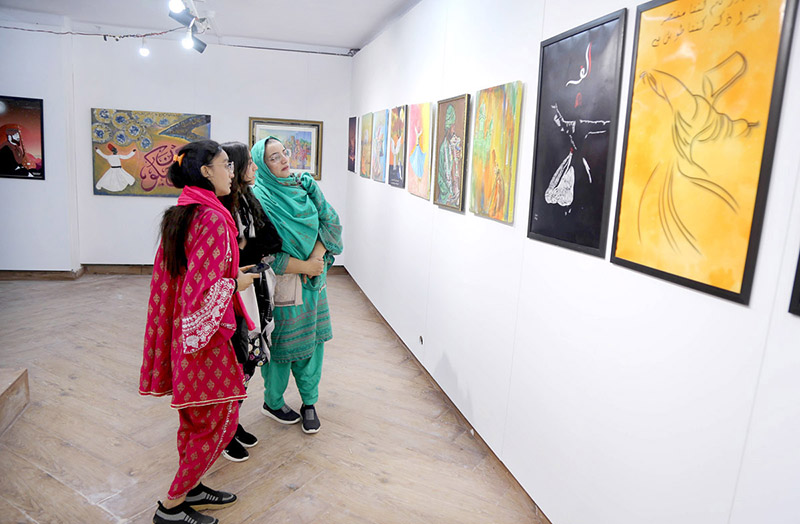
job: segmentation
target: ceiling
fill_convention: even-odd
[[[209,27],[202,39],[209,43],[271,47],[277,43],[282,48],[312,50],[321,48],[335,48],[328,51],[360,49],[372,40],[392,21],[404,14],[421,0],[186,0],[187,5],[193,1],[199,17],[209,17]],[[73,30],[120,33],[109,30],[129,28],[134,32],[162,31],[181,26],[169,17],[168,0],[31,0],[0,0],[0,7],[23,11],[68,18]]]

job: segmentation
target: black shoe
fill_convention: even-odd
[[[243,446],[246,448],[252,447],[258,444],[258,440],[256,436],[248,432],[239,424],[234,438]]]
[[[270,409],[266,403],[264,403],[261,410],[263,414],[283,424],[294,424],[300,421],[300,415],[285,404],[280,409],[276,410]]]
[[[235,438],[230,441],[230,442],[226,448],[222,453],[222,456],[231,461],[236,462],[243,462],[249,458],[249,453],[238,440]]]
[[[166,509],[159,500],[158,507],[153,518],[153,524],[219,524],[218,519],[198,512],[185,502],[173,508]]]
[[[320,429],[320,421],[317,415],[314,405],[306,406],[302,405],[300,409],[302,416],[302,431],[309,434],[317,433]]]
[[[187,493],[185,504],[189,505],[196,510],[207,509],[220,509],[231,505],[236,502],[237,498],[234,494],[221,491],[217,491],[204,486],[202,483]]]

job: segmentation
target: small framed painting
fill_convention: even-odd
[[[459,211],[463,211],[463,197],[466,150],[466,135],[468,123],[469,99],[469,93],[443,100],[438,103],[434,169],[434,204]]]
[[[317,121],[265,118],[251,117],[249,121],[250,135],[250,148],[256,142],[269,136],[274,136],[282,142],[287,150],[291,151],[290,164],[291,173],[309,173],[316,180],[321,180],[321,166],[323,121]]]

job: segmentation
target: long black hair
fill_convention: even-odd
[[[184,145],[177,153],[176,159],[169,168],[167,176],[169,181],[177,188],[182,188],[188,186],[195,186],[214,192],[214,187],[210,180],[204,177],[201,171],[202,166],[210,164],[215,156],[223,151],[217,142],[210,140],[201,140]],[[189,226],[199,204],[192,204],[187,206],[172,206],[165,211],[161,223],[161,245],[167,270],[172,277],[178,277],[188,263],[184,245]]]
[[[223,204],[231,213],[235,217],[241,206],[241,201],[245,200],[253,217],[254,225],[257,230],[263,228],[267,220],[261,205],[256,198],[248,184],[244,183],[244,178],[250,166],[251,156],[246,144],[238,142],[227,142],[220,145],[228,155],[229,161],[234,162],[234,177],[232,181],[230,194],[220,198]]]

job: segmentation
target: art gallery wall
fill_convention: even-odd
[[[150,57],[139,57],[140,40],[103,41],[100,37],[58,37],[0,30],[0,42],[17,52],[2,58],[9,71],[25,70],[12,92],[6,92],[9,81],[4,74],[1,85],[3,94],[44,98],[47,181],[43,183],[2,179],[0,184],[20,190],[20,195],[3,190],[2,229],[8,230],[14,247],[0,254],[1,269],[76,269],[81,264],[152,264],[161,212],[177,200],[173,198],[93,195],[92,171],[93,145],[90,140],[90,111],[93,107],[206,114],[211,115],[211,139],[248,142],[248,120],[249,116],[323,121],[322,179],[319,184],[336,209],[346,208],[347,128],[352,59],[345,57],[209,45],[203,54],[183,49],[176,40],[149,39]],[[29,228],[14,227],[22,213],[33,215],[34,239]],[[44,206],[44,213],[30,214],[31,203]],[[58,263],[50,261],[53,252],[63,252]],[[337,264],[344,264],[345,256],[337,256]],[[37,252],[28,244],[40,245]],[[71,241],[70,247],[59,247]]]
[[[525,82],[514,224],[509,225],[437,207],[402,190],[351,174],[347,185],[348,270],[387,321],[554,524],[579,523],[788,523],[800,520],[795,494],[800,483],[800,387],[796,378],[800,373],[800,318],[786,313],[800,246],[800,151],[796,146],[800,125],[792,115],[800,114],[800,50],[795,39],[751,301],[746,307],[620,267],[600,259],[526,238],[531,177],[540,41],[627,6],[628,10],[621,116],[626,115],[636,4],[607,0],[570,2],[510,0],[488,3],[475,0],[424,0],[354,57],[351,114],[358,115],[403,104],[434,101],[516,80]],[[612,201],[616,201],[623,123],[618,137]]]
[[[72,56],[68,37],[6,31],[0,30],[0,68],[4,72],[0,78],[0,95],[43,99],[45,180],[33,180],[0,178],[0,260],[0,269],[70,271],[79,268],[78,220],[73,149],[74,143],[70,123],[72,119]]]

